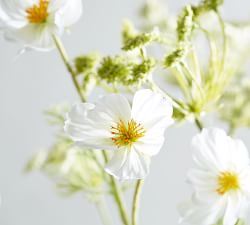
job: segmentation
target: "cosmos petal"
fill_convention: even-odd
[[[77,22],[80,18],[82,14],[82,0],[69,0],[71,1],[67,1],[67,3],[57,12],[55,17],[56,23],[57,24],[61,25],[67,28],[68,27]]]
[[[147,176],[149,172],[150,158],[144,154],[140,153],[133,149],[125,149],[115,152],[113,157],[107,165],[106,164],[105,171],[108,173],[112,175],[116,178],[120,180],[135,179],[143,179]]]
[[[133,100],[131,116],[134,119],[138,122],[144,125],[146,129],[152,129],[156,125],[158,129],[162,129],[165,130],[167,126],[171,125],[173,122],[172,118],[173,108],[170,102],[169,102],[165,99],[159,94],[157,94],[152,91],[148,89],[144,89],[137,92],[136,93]]]

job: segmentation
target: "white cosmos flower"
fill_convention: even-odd
[[[181,205],[180,210],[183,222],[187,222],[193,225],[208,225],[217,224],[219,220],[221,225],[235,225],[238,219],[244,219],[246,210],[250,202],[250,163],[248,151],[242,141],[233,139],[227,135],[223,130],[214,128],[205,129],[199,134],[194,137],[192,143],[194,148],[193,155],[193,160],[196,166],[191,170],[190,170],[188,178],[194,188],[194,193],[191,200]]]
[[[6,38],[21,41],[24,45],[24,47],[34,48],[38,50],[49,50],[54,47],[53,42],[52,35],[61,35],[65,29],[77,21],[80,17],[82,13],[82,0],[0,0],[0,22],[4,31]]]
[[[123,96],[119,94],[110,94],[100,99],[96,104],[82,103],[76,105],[68,115],[68,118],[65,124],[65,130],[71,137],[74,141],[82,145],[96,149],[107,150],[113,150],[114,154],[112,158],[106,167],[106,172],[121,180],[128,179],[143,179],[149,172],[150,157],[157,154],[161,148],[164,142],[164,134],[166,127],[172,124],[172,106],[169,102],[150,90],[146,89],[137,92],[133,99],[132,108],[127,99]]]

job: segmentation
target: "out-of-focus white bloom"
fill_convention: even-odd
[[[210,225],[219,223],[222,225],[235,225],[239,218],[244,219],[246,210],[250,202],[250,163],[248,151],[242,141],[233,139],[230,137],[222,130],[214,128],[205,129],[199,134],[194,137],[192,143],[194,148],[193,155],[193,159],[195,166],[189,173],[189,179],[195,190],[191,200],[181,205],[180,210],[183,222],[188,222],[193,225]]]
[[[80,17],[82,13],[82,4],[81,0],[0,0],[0,21],[5,32],[5,36],[9,39],[19,40],[23,43],[25,47],[33,48],[39,50],[48,50],[54,47],[53,42],[52,35],[61,35],[64,30],[76,22]]]
[[[107,172],[119,179],[143,179],[149,172],[150,157],[157,154],[161,148],[164,142],[164,134],[166,127],[172,123],[172,105],[158,94],[155,93],[150,90],[146,89],[137,92],[134,97],[133,102],[131,107],[127,99],[121,95],[117,94],[110,94],[100,99],[96,104],[82,103],[76,105],[68,115],[68,118],[65,124],[65,130],[71,137],[74,141],[82,145],[96,149],[107,150],[114,150],[114,155],[106,167]]]

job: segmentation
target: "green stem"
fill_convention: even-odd
[[[221,67],[221,73],[223,72],[225,64],[225,61],[227,49],[227,39],[225,27],[225,24],[219,12],[220,11],[216,11],[216,14],[218,18],[222,33],[223,39],[223,53]]]
[[[121,191],[114,177],[110,175],[110,183],[112,190],[114,199],[117,204],[120,215],[121,218],[124,225],[130,225],[126,208],[123,202],[122,195]],[[108,161],[108,157],[104,149],[103,151],[103,155],[105,163],[109,162]]]
[[[201,132],[203,128],[204,127],[202,123],[199,118],[195,118],[195,123],[197,127]]]
[[[57,36],[54,35],[52,36],[56,46],[65,65],[68,71],[71,75],[72,80],[75,87],[82,101],[85,102],[86,100],[86,99],[83,94],[77,80],[77,75],[71,65],[70,62],[69,58],[65,49],[61,41]]]
[[[138,180],[136,184],[133,200],[132,215],[132,225],[137,225],[138,215],[139,205],[140,201],[138,200],[140,200],[140,196],[143,184],[143,180]]]

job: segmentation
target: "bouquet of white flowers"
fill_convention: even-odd
[[[189,200],[182,203],[177,207],[180,213],[180,223],[188,223],[194,225],[247,225],[250,209],[250,159],[248,151],[243,142],[232,137],[237,128],[250,126],[250,81],[243,68],[250,54],[250,27],[249,23],[229,22],[223,19],[219,8],[223,6],[223,0],[203,0],[197,5],[186,4],[178,16],[170,15],[158,1],[146,1],[139,11],[141,23],[135,25],[129,20],[124,21],[122,27],[122,41],[121,52],[115,56],[92,53],[69,58],[60,37],[70,26],[79,20],[82,13],[82,0],[0,0],[0,16],[1,28],[5,36],[22,44],[21,54],[28,50],[41,51],[57,50],[71,77],[76,91],[79,96],[79,103],[74,105],[66,104],[54,106],[45,112],[50,124],[58,127],[58,134],[51,148],[38,153],[26,164],[26,171],[40,170],[55,182],[59,190],[65,194],[83,192],[87,200],[97,205],[104,225],[114,224],[108,210],[103,208],[106,196],[112,196],[120,217],[121,225],[139,225],[138,216],[140,205],[140,197],[144,181],[150,172],[150,163],[160,151],[165,141],[165,130],[178,125],[179,129],[184,122],[191,121],[200,131],[192,139],[192,150],[193,168],[189,170],[187,177],[193,188],[193,193]],[[134,188],[131,207],[126,206],[124,193]],[[97,89],[101,89],[104,94],[94,102],[89,100],[91,95],[95,95]],[[218,128],[219,120],[227,125],[227,131]],[[209,115],[213,124],[206,127],[206,119]]]

